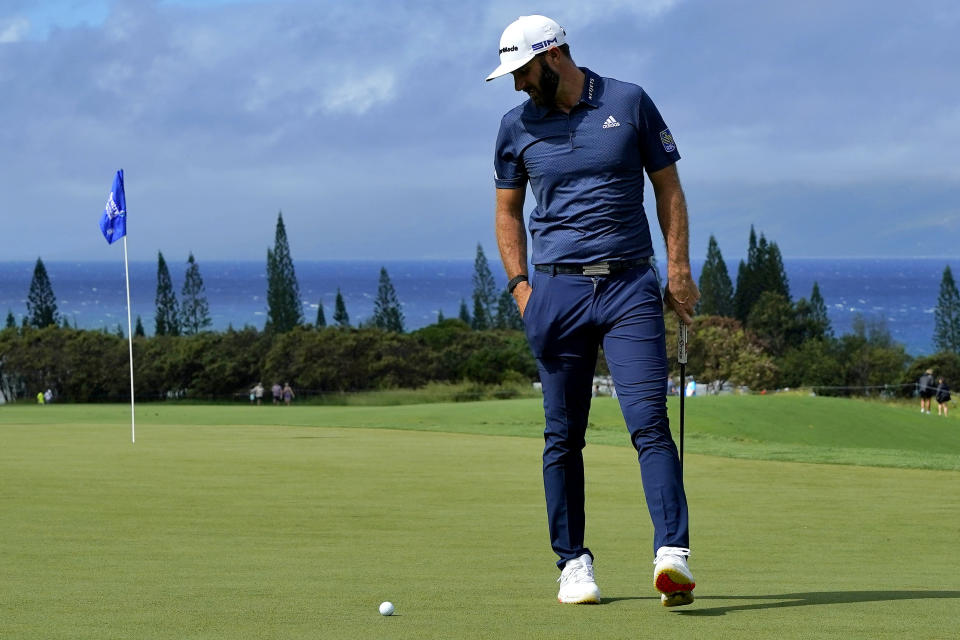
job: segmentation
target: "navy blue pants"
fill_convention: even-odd
[[[657,274],[651,266],[641,266],[612,275],[596,276],[534,272],[532,284],[533,291],[523,314],[527,338],[537,362],[542,383],[545,418],[543,472],[551,544],[559,558],[558,567],[590,550],[584,547],[584,476],[582,452],[589,413],[598,348],[602,344],[629,434],[638,453],[643,488],[654,529],[654,551],[661,546],[688,547],[688,514],[678,453],[670,432],[666,408],[666,383],[668,375],[662,302]]]

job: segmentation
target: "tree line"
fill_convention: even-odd
[[[913,360],[901,344],[894,341],[883,321],[856,316],[851,333],[835,337],[818,283],[814,282],[809,298],[792,299],[779,247],[751,226],[746,259],[739,262],[735,287],[715,237],[709,239],[706,259],[698,282],[702,297],[697,305],[689,356],[689,371],[718,388],[729,382],[756,390],[804,386],[816,387],[819,393],[844,394],[884,391],[910,393],[920,371],[932,366],[950,379],[960,380],[960,294],[948,264],[943,271],[935,316],[934,344],[939,353]]]
[[[157,400],[169,398],[228,399],[243,393],[256,383],[292,382],[301,397],[313,393],[345,392],[421,386],[429,382],[469,382],[482,385],[527,384],[536,377],[536,368],[522,332],[507,330],[476,331],[454,317],[405,334],[376,327],[318,327],[302,325],[282,334],[250,328],[183,335],[138,336],[133,339],[135,388],[137,400]],[[39,390],[51,389],[59,400],[73,402],[109,402],[129,400],[127,339],[110,333],[51,325],[44,328],[9,328],[0,330],[0,391],[6,401],[31,397]]]
[[[536,368],[523,340],[521,317],[510,294],[496,284],[482,247],[478,243],[474,263],[472,308],[461,298],[458,318],[446,319],[439,311],[436,324],[408,333],[405,329],[402,305],[385,267],[381,269],[372,317],[353,326],[339,287],[329,328],[321,302],[314,324],[306,322],[282,213],[278,215],[273,247],[267,250],[267,318],[264,328],[211,332],[209,310],[198,265],[191,252],[180,298],[175,295],[167,264],[159,251],[154,335],[148,338],[138,316],[134,347],[138,395],[164,398],[168,394],[210,397],[240,392],[259,378],[292,380],[315,390],[346,391],[417,385],[432,381],[467,381],[496,384],[508,379],[535,380]],[[711,235],[699,283],[701,292],[690,345],[688,371],[715,390],[730,384],[757,390],[813,385],[821,393],[863,393],[893,384],[906,394],[923,369],[932,367],[950,380],[960,380],[960,295],[948,264],[944,271],[935,316],[936,355],[914,359],[892,337],[883,322],[858,316],[850,333],[835,337],[817,282],[808,297],[793,300],[779,247],[751,227],[745,260],[740,261],[734,286],[716,239]],[[51,386],[72,400],[98,400],[123,398],[125,376],[123,361],[114,361],[123,331],[79,331],[58,315],[52,287],[42,260],[38,259],[21,327],[10,311],[0,346],[0,380],[9,390]],[[675,341],[675,328],[668,322],[668,345]],[[601,357],[597,373],[608,373]]]

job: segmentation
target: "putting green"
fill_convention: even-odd
[[[161,407],[149,418],[145,407],[136,445],[123,433],[122,408],[48,407],[57,411],[0,412],[0,638],[552,638],[559,637],[812,638],[955,637],[960,626],[960,562],[953,550],[960,535],[959,472],[820,465],[687,455],[686,468],[698,599],[691,607],[664,610],[651,586],[651,529],[642,499],[636,456],[629,447],[592,444],[587,448],[588,542],[597,557],[597,576],[605,598],[602,606],[565,606],[555,603],[556,573],[547,539],[540,473],[540,443],[537,439],[358,427],[371,414],[339,409],[335,420],[348,428],[228,423],[234,412],[208,407]],[[384,599],[395,603],[398,615],[382,618],[376,607]],[[406,420],[395,408],[384,408],[381,420]],[[510,405],[478,403],[474,411]],[[119,418],[104,424],[104,411]]]

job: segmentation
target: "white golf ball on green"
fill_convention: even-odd
[[[394,605],[388,601],[384,601],[379,606],[379,613],[384,616],[389,616],[393,614],[395,610]]]

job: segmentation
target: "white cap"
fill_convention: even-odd
[[[520,16],[506,28],[501,36],[499,52],[500,64],[486,79],[488,81],[516,70],[532,60],[534,56],[551,48],[565,44],[565,31],[556,21],[542,15]]]

